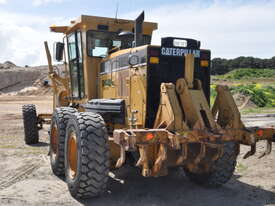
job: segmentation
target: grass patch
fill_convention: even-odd
[[[0,149],[15,149],[18,147],[15,145],[0,145]]]
[[[275,108],[273,107],[265,107],[261,108],[250,108],[241,110],[241,114],[243,115],[250,114],[274,114],[275,112]]]
[[[216,86],[217,85],[211,85],[210,88],[210,105],[213,106],[215,100],[217,95],[216,88],[215,90]]]
[[[248,168],[248,167],[241,163],[237,163],[237,164],[236,168],[237,172],[241,173],[245,172]]]

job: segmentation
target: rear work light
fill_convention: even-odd
[[[179,39],[174,39],[173,42],[173,46],[176,47],[187,47],[187,40]]]

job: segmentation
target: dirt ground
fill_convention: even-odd
[[[146,205],[150,206],[171,205],[171,206],[178,205],[210,205],[215,206],[226,205],[233,206],[237,205],[246,206],[260,206],[275,205],[275,149],[273,149],[272,154],[261,159],[256,158],[264,149],[265,143],[259,144],[257,155],[245,160],[241,158],[248,148],[242,147],[240,156],[235,174],[229,183],[218,189],[208,189],[195,185],[188,180],[180,169],[175,170],[171,170],[168,176],[159,178],[143,178],[140,174],[138,169],[134,168],[123,168],[115,172],[115,178],[111,178],[108,193],[101,197],[82,201],[78,201],[72,198],[69,193],[65,182],[52,174],[50,167],[48,153],[48,140],[47,127],[40,132],[40,142],[38,145],[30,146],[25,145],[23,139],[23,128],[21,116],[21,106],[29,102],[36,104],[39,112],[51,112],[51,97],[45,96],[0,96],[0,150],[0,205],[90,205],[94,206],[101,205],[107,206],[117,205],[121,206],[126,205]],[[270,117],[258,116],[249,116],[244,119],[247,124],[254,125],[260,124],[260,126],[275,123],[275,117],[271,115]]]

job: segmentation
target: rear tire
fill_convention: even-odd
[[[37,122],[37,117],[35,105],[31,104],[27,104],[29,105],[23,105],[22,108],[23,119],[25,138],[25,143],[29,145],[36,144],[39,142],[39,136]]]
[[[216,188],[214,187],[219,187],[228,182],[231,178],[234,172],[236,164],[236,160],[238,155],[238,151],[239,144],[235,142],[226,142],[225,141],[223,150],[224,150],[222,157],[221,157],[217,160],[216,160],[212,166],[211,172],[205,173],[194,173],[190,171],[186,168],[184,169],[185,171],[186,176],[193,182],[197,184],[209,187]]]
[[[50,132],[50,152],[49,150],[51,166],[53,172],[56,176],[60,176],[64,175],[64,160],[65,140],[67,123],[71,115],[77,111],[76,109],[69,107],[63,107],[59,108],[56,108],[52,116]]]
[[[107,187],[109,168],[109,158],[108,135],[103,118],[98,114],[87,112],[77,113],[71,117],[67,125],[65,149],[65,167],[66,181],[71,195],[76,198],[88,198],[98,196],[102,194],[106,191]]]

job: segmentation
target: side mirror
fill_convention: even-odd
[[[53,55],[54,53],[54,59],[59,62],[63,60],[64,44],[65,43],[59,42],[55,42],[54,45],[54,50]]]

